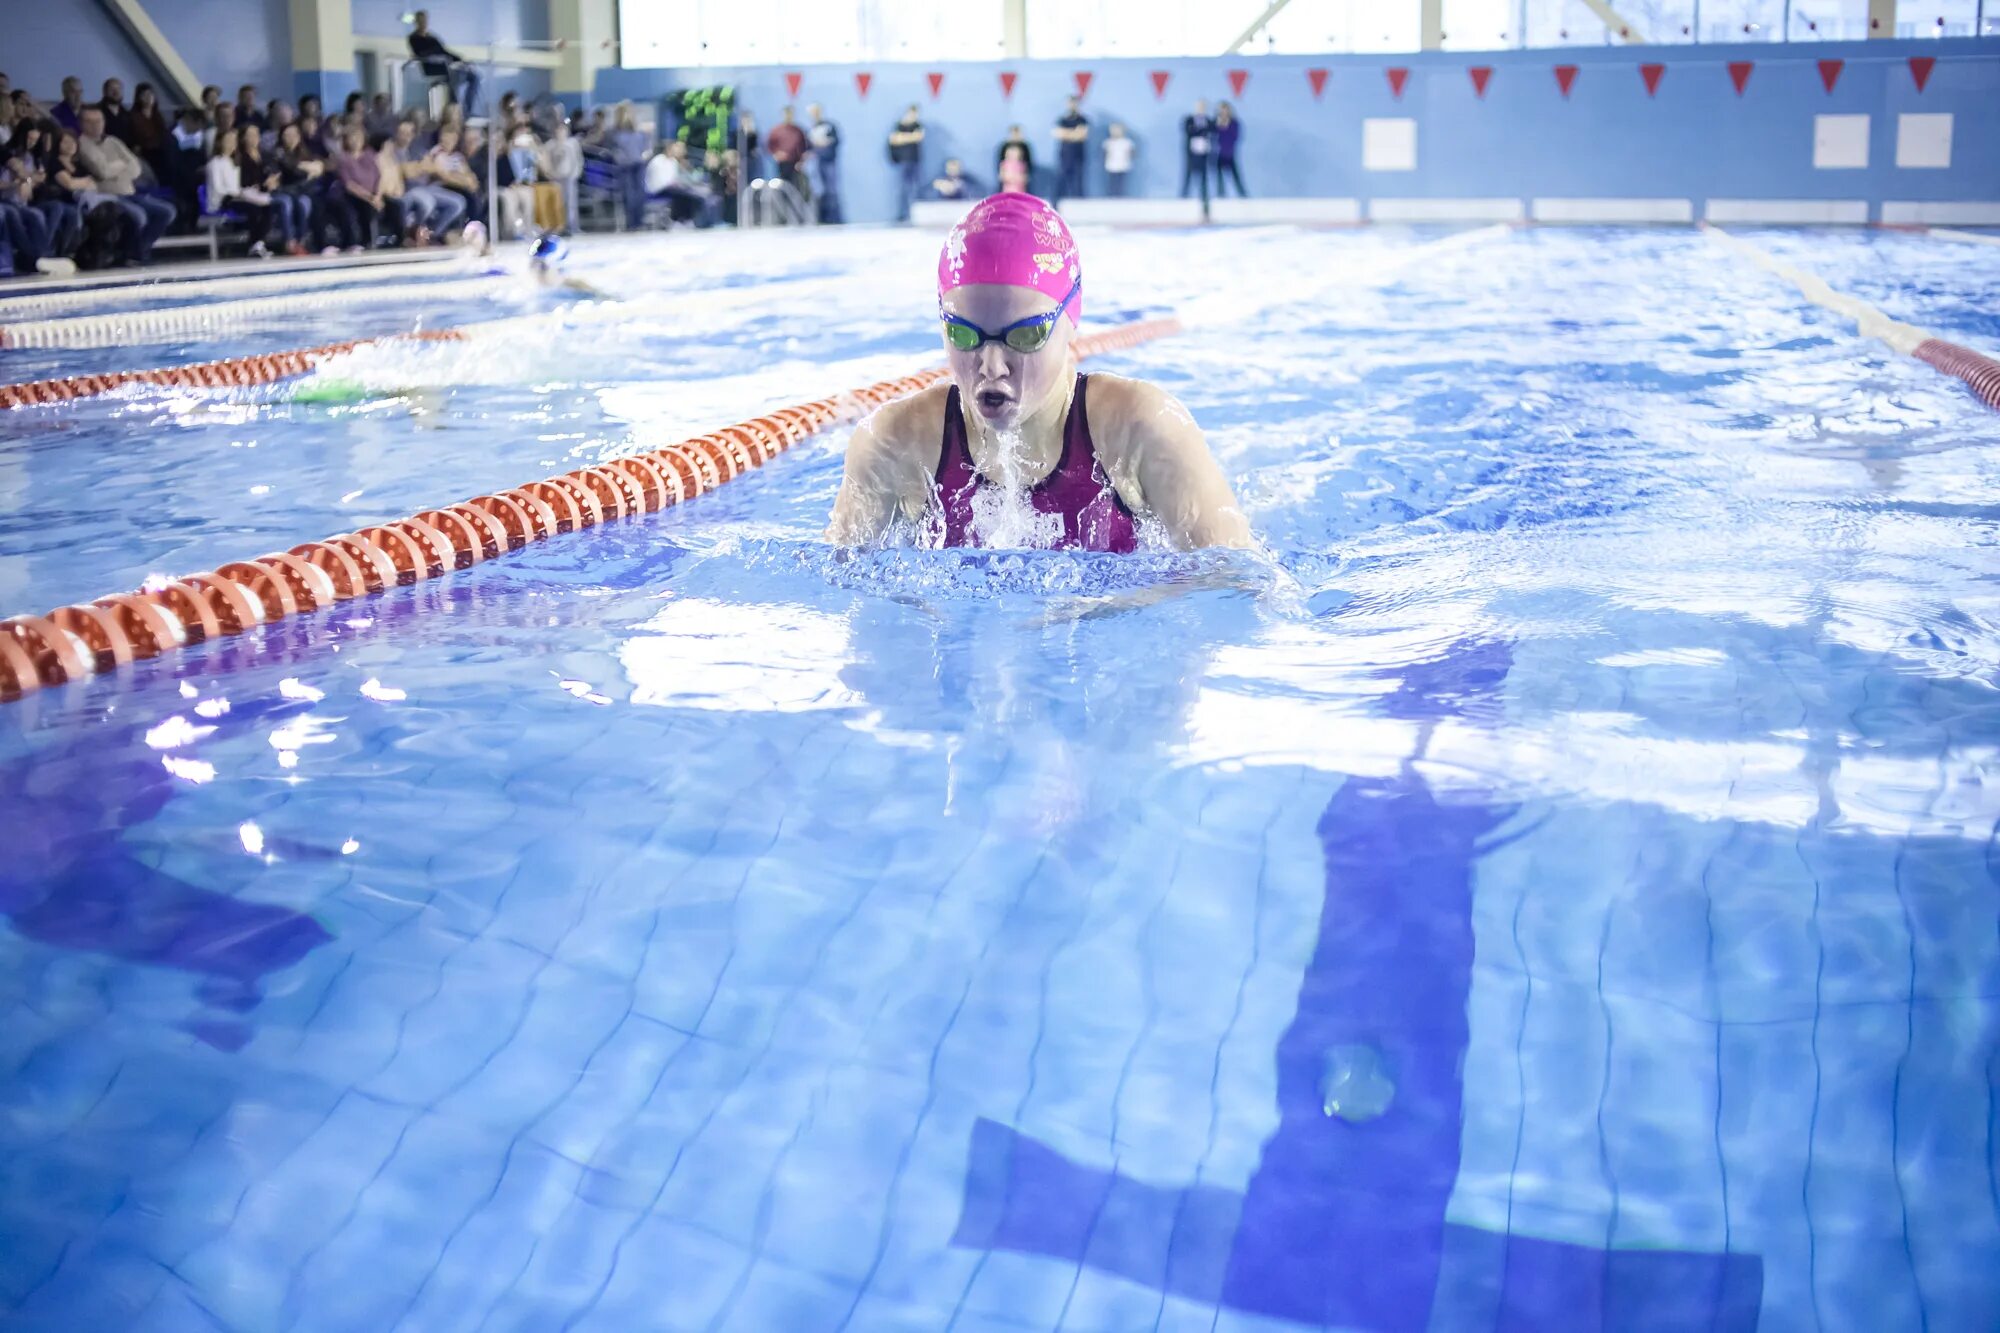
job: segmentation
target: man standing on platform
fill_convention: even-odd
[[[808,133],[813,159],[818,168],[819,190],[817,200],[819,221],[823,224],[840,224],[843,220],[839,190],[838,157],[840,138],[838,127],[825,118],[820,103],[809,104],[808,111],[812,124]]]
[[[1087,119],[1081,114],[1078,96],[1072,96],[1068,98],[1065,114],[1057,120],[1054,135],[1059,144],[1059,166],[1058,179],[1054,193],[1054,201],[1059,205],[1064,199],[1084,196],[1085,156],[1089,132]]]
[[[1208,114],[1206,101],[1197,100],[1193,113],[1183,120],[1185,154],[1181,198],[1187,198],[1191,184],[1199,182],[1203,214],[1207,216],[1209,205],[1209,164],[1215,136],[1215,124]]]

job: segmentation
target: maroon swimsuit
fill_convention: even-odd
[[[1108,480],[1095,455],[1086,412],[1087,375],[1078,374],[1072,406],[1064,427],[1062,453],[1053,471],[1029,490],[1029,500],[1036,513],[1060,515],[1064,531],[1059,547],[1124,554],[1137,549],[1137,519]],[[952,386],[948,393],[941,453],[936,478],[943,507],[946,546],[977,546],[982,544],[973,530],[973,498],[984,483],[971,462],[958,387]]]

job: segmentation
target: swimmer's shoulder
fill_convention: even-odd
[[[1180,442],[1190,430],[1200,434],[1187,410],[1167,390],[1149,382],[1106,372],[1089,373],[1086,406],[1094,451],[1107,469],[1115,473],[1127,467],[1135,467],[1148,446],[1167,441]]]
[[[940,459],[945,418],[950,387],[949,380],[941,382],[883,405],[867,419],[862,430],[856,433],[858,441],[905,466],[919,471],[927,478],[936,471]]]

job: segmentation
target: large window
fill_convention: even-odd
[[[1005,55],[1003,0],[642,0],[619,0],[624,63],[634,67],[996,59]],[[1440,0],[1443,47],[1470,50],[1619,44],[1622,27],[1649,44],[1851,40],[1869,37],[1868,0],[1607,0],[1615,25],[1585,0]],[[1267,11],[1267,0],[1024,0],[1029,58],[1056,59],[1221,55]],[[1243,47],[1245,54],[1415,51],[1421,45],[1421,0],[1290,0]],[[2000,32],[2000,0],[1901,0],[1895,34],[1906,37],[1951,37]]]

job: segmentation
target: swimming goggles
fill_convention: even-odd
[[[988,332],[979,326],[943,310],[940,303],[940,316],[944,322],[946,337],[952,348],[961,351],[975,351],[988,342],[1000,342],[1012,350],[1024,353],[1038,352],[1048,343],[1057,320],[1080,291],[1079,277],[1062,301],[1051,311],[1015,322],[996,332]]]

